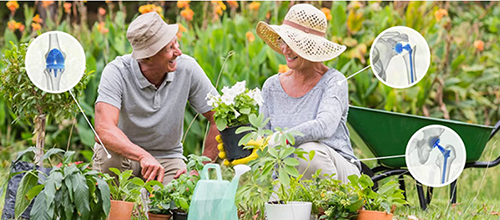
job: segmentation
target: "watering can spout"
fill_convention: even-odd
[[[230,220],[237,220],[236,206],[235,203],[236,192],[238,187],[240,176],[245,173],[251,170],[250,166],[244,165],[236,165],[235,167],[234,165],[235,174],[222,200],[219,205],[219,209],[221,215],[219,219]]]

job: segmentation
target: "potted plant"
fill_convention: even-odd
[[[144,187],[150,189],[152,188],[152,185],[162,185],[157,181],[151,181],[146,183],[141,179],[137,177],[132,177],[132,170],[127,170],[122,172],[115,168],[109,168],[110,171],[114,173],[116,177],[104,174],[106,181],[110,188],[111,198],[111,205],[109,217],[108,219],[130,219],[136,202],[138,201],[141,194],[140,190]]]
[[[189,208],[196,184],[200,178],[198,174],[203,169],[204,163],[211,161],[208,157],[205,156],[189,155],[187,165],[187,173],[181,174],[178,178],[173,180],[165,186],[160,186],[152,192],[152,196],[149,203],[150,209],[149,213],[155,214],[167,214],[172,213],[174,220],[187,220]]]
[[[302,182],[302,176],[295,167],[299,165],[298,157],[309,162],[315,155],[315,151],[306,152],[299,148],[292,147],[295,141],[294,135],[301,135],[296,133],[284,131],[278,128],[274,136],[270,130],[263,129],[269,120],[265,120],[262,114],[258,116],[253,114],[249,116],[249,120],[254,127],[243,127],[238,129],[236,133],[240,133],[246,131],[251,131],[240,140],[240,143],[246,143],[251,140],[263,139],[264,143],[262,148],[257,150],[258,159],[250,161],[248,165],[252,168],[252,174],[248,182],[241,187],[238,191],[238,198],[240,205],[240,209],[247,215],[258,215],[262,218],[262,208],[265,207],[266,214],[266,218],[270,220],[279,219],[300,219],[309,220],[311,213],[312,203],[308,201],[302,196],[304,190],[308,190]],[[274,146],[268,146],[270,142],[278,143]]]
[[[228,161],[231,161],[249,156],[252,152],[251,150],[245,149],[240,145],[238,145],[239,140],[245,135],[244,133],[238,134],[235,133],[236,129],[249,123],[249,115],[258,113],[258,106],[262,105],[263,101],[260,90],[257,88],[250,90],[246,87],[246,81],[240,81],[230,88],[226,86],[222,88],[222,96],[210,94],[212,93],[207,94],[207,103],[213,107],[214,114],[214,118],[224,144],[224,148],[219,149],[220,151],[219,157],[223,159],[227,158]]]
[[[164,190],[164,188],[162,184],[161,186],[153,191],[150,197],[149,201],[149,205],[150,207],[148,213],[148,219],[151,220],[170,220],[171,218],[172,214],[171,210],[175,209],[175,203],[173,203],[172,198],[170,195],[170,191]]]
[[[304,180],[303,183],[308,190],[303,190],[303,197],[312,202],[314,218],[317,217],[321,220],[354,219],[357,215],[359,210],[362,208],[364,201],[350,183],[343,184],[342,181],[333,178],[335,174],[330,175],[324,174],[323,178],[320,178],[320,171],[318,170],[311,180]]]
[[[33,199],[34,201],[30,216],[31,219],[80,219],[84,220],[95,219],[106,219],[109,213],[110,207],[110,189],[100,173],[92,170],[88,168],[89,163],[71,162],[75,152],[73,151],[66,151],[62,161],[59,165],[53,167],[48,176],[35,169],[28,171],[21,181],[18,190],[16,200],[16,217],[23,213]],[[52,148],[41,159],[42,161],[47,159],[52,155],[64,152],[62,149]],[[38,184],[39,180],[43,184]]]
[[[391,209],[395,209],[395,206],[400,206],[408,203],[404,199],[403,190],[399,190],[399,184],[395,181],[388,182],[380,187],[375,193],[372,188],[374,184],[370,177],[364,174],[359,177],[355,175],[352,175],[348,177],[353,187],[358,193],[359,197],[363,198],[364,204],[364,210],[360,210],[358,216],[357,220],[391,220],[393,216]]]

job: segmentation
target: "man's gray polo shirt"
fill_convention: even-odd
[[[129,55],[125,55],[117,58],[106,66],[102,73],[96,103],[103,102],[110,104],[120,109],[118,126],[133,143],[143,148],[157,158],[182,158],[183,148],[180,141],[183,133],[183,127],[185,107],[187,100],[197,113],[204,113],[209,111],[213,108],[208,105],[205,99],[208,92],[217,93],[207,76],[194,58],[183,54],[177,58],[177,70],[169,73],[158,89],[144,77],[140,70],[138,62]]]

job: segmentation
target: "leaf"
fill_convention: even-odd
[[[227,121],[225,119],[221,118],[217,118],[216,121],[216,125],[218,130],[221,131],[225,129],[227,125]]]
[[[240,127],[234,132],[237,134],[243,133],[249,131],[255,131],[256,129],[252,127],[242,126],[244,127]]]
[[[260,122],[255,114],[251,114],[250,116],[249,114],[249,122],[255,127],[260,127]]]
[[[17,163],[17,161],[19,161],[22,157],[23,156],[27,153],[31,152],[34,153],[37,149],[37,148],[33,146],[31,147],[30,147],[27,149],[19,152],[17,157],[15,161],[14,160],[13,164]]]
[[[240,113],[245,114],[249,114],[251,111],[251,109],[249,108],[242,108],[241,110],[240,108]]]
[[[295,158],[287,158],[283,161],[286,165],[291,166],[297,166],[299,165],[299,161]]]
[[[298,177],[299,175],[299,173],[296,167],[292,166],[290,166],[286,165],[284,168],[288,174],[294,177]]]
[[[282,187],[289,186],[290,182],[289,176],[287,175],[285,170],[284,169],[280,167],[278,171],[278,178],[282,185]]]
[[[110,207],[110,189],[106,182],[105,181],[101,179],[96,177],[95,180],[96,180],[98,189],[99,189],[102,202],[102,208],[104,212],[105,216],[107,216],[109,215]]]
[[[309,152],[309,161],[312,161],[313,157],[314,158],[316,151],[312,150]]]
[[[67,151],[66,153],[65,151],[64,158],[64,163],[70,163],[72,161],[75,154],[75,151]]]
[[[68,190],[73,190],[74,193],[76,209],[80,215],[83,220],[89,219],[90,212],[89,201],[89,189],[87,185],[86,184],[86,180],[83,175],[79,173],[75,173],[75,174],[71,176],[73,188]]]
[[[278,157],[278,153],[276,149],[274,148],[269,148],[268,151],[270,155],[276,158]]]
[[[33,220],[42,220],[55,219],[52,212],[52,214],[48,213],[49,208],[45,202],[46,197],[44,196],[46,195],[42,191],[35,199],[33,206],[30,213],[30,219]]]
[[[65,151],[64,150],[57,148],[53,148],[49,150],[43,155],[43,157],[41,159],[42,161],[47,159],[54,154],[60,153]]]
[[[283,155],[279,155],[282,157],[280,158],[284,158],[288,157],[294,153],[295,149],[294,147],[289,147],[285,148],[282,152]]]
[[[46,196],[46,203],[49,204],[54,200],[56,192],[61,186],[62,184],[63,176],[61,172],[52,172],[48,178],[45,184],[45,188],[44,192]]]
[[[37,185],[38,179],[37,173],[36,169],[31,171],[27,172],[24,177],[20,180],[18,191],[17,189],[15,208],[15,214],[16,218],[19,218],[29,205],[33,199],[29,199],[26,195],[29,191],[30,190]]]
[[[32,188],[27,192],[26,197],[30,200],[34,199],[44,188],[44,185],[40,184],[41,185],[37,185]]]

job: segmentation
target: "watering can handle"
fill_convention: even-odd
[[[222,181],[222,178],[220,166],[218,164],[208,163],[210,164],[206,164],[203,169],[201,175],[201,179],[203,179],[208,180],[209,178],[208,172],[211,168],[216,170],[217,179],[218,181]]]

